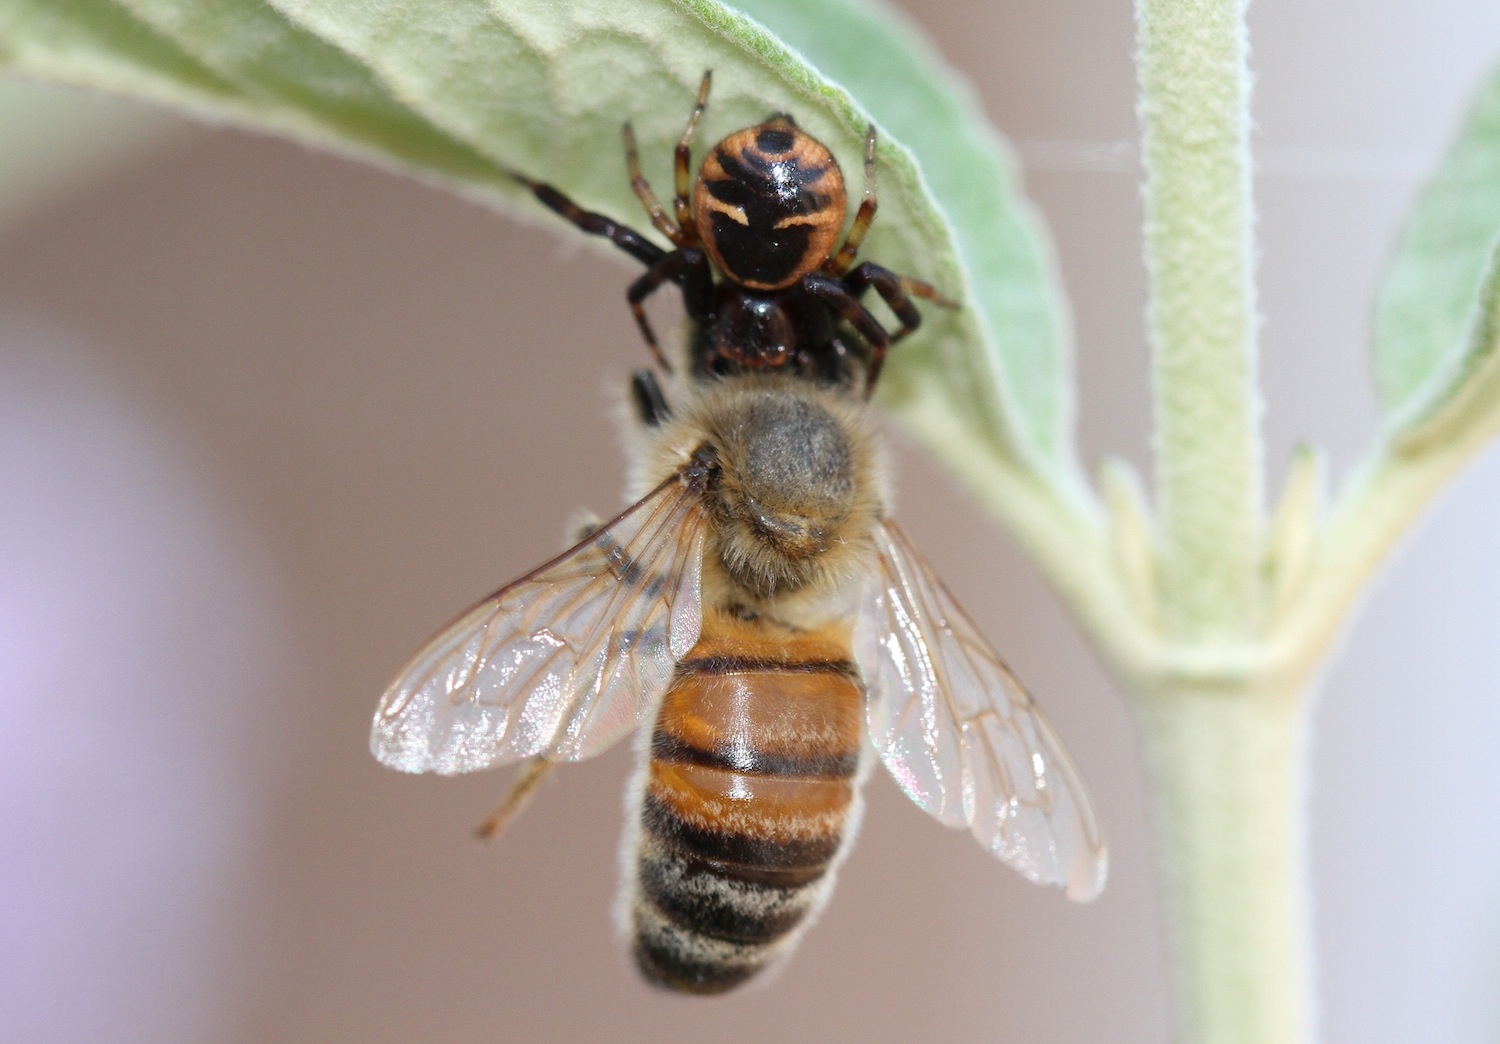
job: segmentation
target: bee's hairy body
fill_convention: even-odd
[[[649,758],[637,794],[640,803],[630,868],[629,924],[636,963],[650,982],[688,992],[718,993],[744,982],[786,948],[832,888],[832,872],[852,829],[858,806],[855,782],[860,760],[863,697],[849,658],[847,629],[791,635],[717,613],[705,619],[704,637],[679,666],[650,736]]]
[[[642,768],[632,792],[622,913],[637,963],[648,980],[681,991],[711,993],[733,988],[790,948],[832,888],[834,870],[858,823],[864,694],[851,653],[852,609],[872,527],[881,510],[880,463],[864,405],[844,394],[792,379],[744,376],[701,385],[653,441],[646,481],[680,467],[684,454],[706,450],[718,464],[708,501],[713,523],[703,562],[704,619],[699,641],[677,667],[642,753]]]
[[[585,532],[573,547],[486,597],[432,636],[387,688],[371,728],[371,752],[392,769],[450,774],[525,761],[511,794],[480,831],[490,837],[526,802],[550,764],[588,759],[634,733],[640,765],[630,790],[619,919],[641,973],[655,985],[700,995],[729,991],[788,954],[826,899],[858,823],[867,745],[913,801],[947,826],[967,827],[986,849],[1034,880],[1064,886],[1072,899],[1090,899],[1103,885],[1108,856],[1085,788],[1035,703],[888,515],[884,466],[868,403],[888,350],[922,322],[913,297],[957,308],[933,286],[856,257],[876,212],[874,127],[866,133],[864,195],[846,232],[843,177],[830,151],[782,113],[719,140],[693,176],[690,146],[711,85],[707,73],[675,154],[670,213],[641,173],[633,130],[624,128],[630,184],[670,250],[540,182],[514,175],[539,201],[588,234],[603,236],[646,267],[625,296],[661,372],[636,370],[629,389],[640,424],[632,506]],[[645,298],[668,283],[681,288],[688,326],[674,366],[662,351],[644,311]],[[872,289],[899,321],[889,330],[861,302]]]

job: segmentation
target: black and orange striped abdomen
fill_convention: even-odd
[[[822,634],[769,638],[750,625],[709,618],[699,643],[680,664],[663,702],[652,739],[636,855],[636,889],[630,902],[635,956],[643,975],[656,984],[688,992],[716,994],[744,982],[786,948],[826,895],[855,806],[862,729],[861,692],[850,657],[847,636]]]

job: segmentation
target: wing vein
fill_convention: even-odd
[[[1103,885],[1108,857],[1086,789],[1040,710],[937,577],[892,522],[885,521],[876,533],[877,560],[856,627],[856,656],[867,683],[866,712],[871,740],[891,774],[915,802],[949,826],[966,826],[985,847],[1033,881],[1062,885],[1075,900],[1091,899]]]
[[[371,750],[384,764],[407,771],[464,772],[541,755],[553,760],[574,760],[595,755],[630,732],[655,706],[670,679],[675,648],[684,651],[695,641],[702,621],[697,582],[704,521],[701,484],[689,480],[687,466],[569,550],[487,597],[447,626],[410,661],[387,690],[372,725]],[[669,627],[682,639],[668,642]]]

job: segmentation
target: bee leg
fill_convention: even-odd
[[[842,282],[857,299],[872,286],[896,315],[902,327],[889,338],[893,345],[921,326],[921,315],[910,299],[914,296],[924,298],[944,307],[955,308],[959,306],[939,293],[931,284],[897,274],[873,262],[863,262],[845,276]]]
[[[813,296],[835,311],[841,319],[849,323],[870,348],[865,389],[867,399],[872,393],[882,368],[886,353],[892,342],[891,336],[873,315],[858,299],[857,295],[842,281],[814,273],[803,278],[801,286]]]
[[[647,427],[656,428],[671,417],[671,411],[663,392],[652,371],[644,369],[633,372],[631,386],[634,400],[642,422]]]
[[[566,528],[567,536],[565,541],[570,547],[581,543],[595,534],[602,528],[602,520],[594,513],[585,509],[573,514]]]
[[[512,177],[530,190],[539,201],[585,232],[606,238],[645,265],[655,265],[667,252],[634,230],[598,213],[585,211],[564,194],[549,185],[513,173]]]
[[[669,373],[673,370],[660,348],[643,307],[644,300],[667,282],[677,282],[682,288],[685,306],[690,318],[697,322],[705,321],[712,311],[712,277],[706,253],[694,248],[685,248],[665,254],[631,285],[627,292],[627,300],[645,341],[662,368]]]
[[[553,763],[540,756],[529,759],[523,764],[510,790],[497,808],[477,828],[476,833],[481,840],[491,841],[500,835],[511,820],[523,811],[547,774],[553,767]]]
[[[876,213],[878,204],[876,171],[874,153],[876,142],[875,126],[870,125],[867,132],[865,160],[864,164],[865,172],[864,196],[844,243],[836,254],[826,262],[823,268],[829,275],[841,276],[847,271],[858,251]]]

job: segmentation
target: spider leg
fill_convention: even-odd
[[[627,292],[627,300],[645,341],[659,364],[669,373],[673,369],[663,353],[646,316],[643,301],[667,282],[678,282],[682,287],[685,306],[690,318],[696,322],[702,322],[708,317],[712,307],[712,277],[707,256],[702,250],[687,248],[666,253],[632,283]]]
[[[872,262],[863,262],[844,276],[843,284],[857,299],[868,289],[873,288],[896,315],[902,326],[890,338],[892,344],[898,342],[920,327],[921,315],[911,300],[914,296],[930,300],[943,307],[958,308],[957,304],[943,296],[929,283],[903,276]]]
[[[518,174],[511,174],[515,180],[529,189],[539,201],[585,232],[603,237],[644,264],[653,265],[665,255],[666,251],[643,237],[640,233],[601,214],[584,210],[568,197],[550,185],[535,181]]]
[[[631,186],[650,218],[654,227],[678,247],[686,245],[686,238],[682,228],[668,216],[641,170],[637,145],[631,123],[626,122],[622,129],[625,146],[627,165]]]
[[[698,236],[691,209],[690,192],[692,186],[690,146],[698,123],[705,109],[713,74],[707,70],[701,82],[697,102],[674,152],[674,175],[675,187],[674,208],[677,222],[683,232],[686,242],[696,243]]]
[[[867,371],[865,392],[867,399],[872,393],[882,368],[886,353],[892,342],[892,337],[845,283],[831,277],[814,273],[804,277],[800,285],[812,296],[830,308],[852,326],[869,347],[870,354]]]
[[[824,264],[823,270],[831,275],[840,276],[846,272],[853,261],[872,222],[878,206],[875,158],[876,132],[874,126],[870,124],[867,134],[864,167],[864,195],[849,232],[840,250]]]

